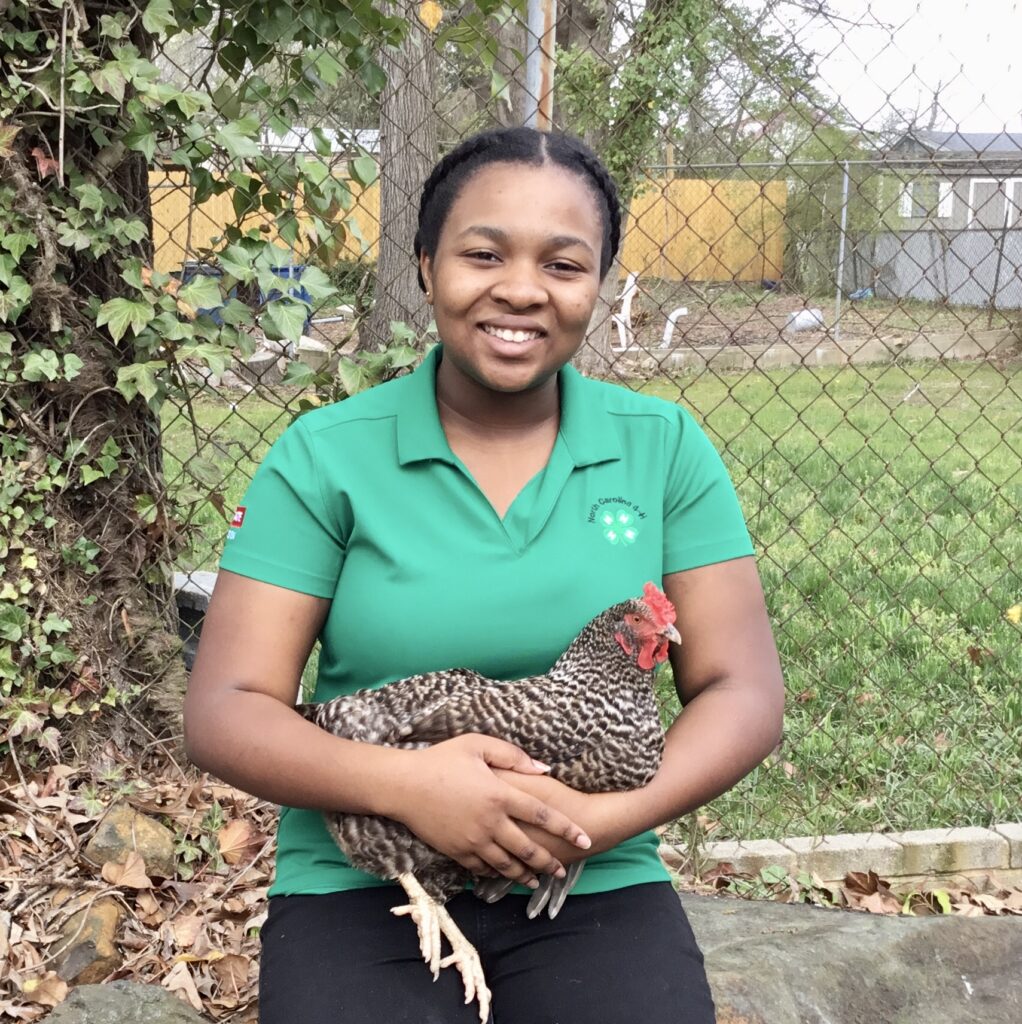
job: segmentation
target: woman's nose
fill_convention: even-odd
[[[490,289],[493,298],[517,309],[525,308],[544,303],[548,297],[547,289],[541,277],[539,268],[528,266],[513,262],[509,262],[504,265],[501,273]]]

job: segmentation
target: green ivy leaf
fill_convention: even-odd
[[[252,265],[252,257],[243,246],[235,244],[227,247],[218,256],[219,263],[224,272],[244,283],[251,281],[255,276],[255,271]]]
[[[177,299],[187,304],[195,310],[216,308],[224,302],[218,278],[206,275],[198,275],[178,291]]]
[[[59,375],[60,368],[57,354],[52,350],[48,348],[31,352],[25,357],[21,375],[25,380],[36,382],[45,379],[53,382]]]
[[[7,233],[0,241],[0,246],[10,252],[15,261],[20,261],[25,251],[29,248],[35,248],[38,244],[38,237],[33,232]]]
[[[116,389],[130,402],[139,394],[149,403],[158,393],[160,389],[160,383],[157,377],[158,372],[167,368],[167,362],[160,360],[118,368]]]
[[[16,320],[31,299],[32,289],[28,281],[19,276],[14,276],[6,289],[0,291],[0,321],[7,322]]]
[[[288,364],[282,379],[282,383],[305,389],[314,385],[316,378],[316,371],[306,364],[300,361],[293,361]]]
[[[102,214],[106,204],[101,190],[93,184],[86,183],[76,187],[72,190],[78,199],[80,210],[93,210],[98,214]]]
[[[361,365],[348,357],[341,357],[338,363],[336,374],[348,395],[352,396],[373,385],[372,375]]]
[[[308,308],[303,302],[287,299],[280,299],[269,303],[261,319],[262,326],[271,328],[265,333],[273,340],[285,339],[297,342],[301,337],[308,314]]]
[[[378,169],[376,160],[368,155],[363,155],[350,161],[349,166],[352,178],[362,186],[366,188],[373,184],[378,176]]]
[[[0,253],[0,285],[7,286],[9,285],[17,268],[17,261],[11,256],[6,254]]]
[[[216,134],[216,140],[234,160],[259,157],[261,152],[258,146],[252,137],[259,131],[259,120],[253,116],[248,116],[228,123],[221,128]]]
[[[306,290],[314,301],[319,301],[337,295],[338,291],[329,278],[319,267],[309,265],[303,270],[299,285]]]
[[[124,24],[121,18],[109,15],[100,15],[100,36],[113,39],[121,39],[124,35]]]
[[[109,474],[98,468],[86,465],[81,467],[81,475],[84,485],[89,485],[98,479],[106,478]]]
[[[91,72],[89,77],[93,84],[100,92],[110,96],[119,104],[123,102],[127,83],[127,78],[116,62],[110,62]]]
[[[142,21],[143,27],[148,31],[155,34],[160,34],[176,25],[177,21],[171,0],[150,0],[143,14]]]
[[[375,95],[381,92],[387,83],[387,76],[381,67],[373,61],[365,60],[359,69],[359,76],[366,87],[370,95]]]
[[[144,327],[153,319],[154,309],[148,302],[135,301],[124,298],[116,298],[107,301],[100,307],[96,322],[97,326],[107,325],[114,341],[119,343],[129,328],[136,337]]]
[[[176,353],[178,360],[194,359],[198,360],[210,368],[213,373],[222,374],[233,359],[233,353],[229,348],[209,342],[204,342],[182,346]]]
[[[63,361],[64,365],[64,378],[69,381],[78,376],[84,365],[83,361],[80,357],[73,353],[65,354]]]

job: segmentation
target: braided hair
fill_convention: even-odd
[[[483,166],[498,163],[518,163],[540,166],[548,162],[571,171],[583,179],[597,200],[603,227],[599,278],[604,279],[618,250],[621,228],[621,208],[616,187],[608,172],[594,152],[578,138],[566,134],[543,133],[531,128],[517,127],[485,131],[467,138],[438,162],[424,183],[419,207],[418,226],[414,241],[414,250],[417,261],[423,252],[432,258],[435,254],[440,234],[449,212],[465,183]],[[420,270],[418,277],[420,288],[426,289]]]

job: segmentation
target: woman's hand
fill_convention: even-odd
[[[546,775],[528,775],[499,770],[496,774],[510,785],[556,809],[580,825],[591,840],[591,847],[584,850],[558,839],[546,841],[547,848],[561,863],[568,865],[612,848],[631,836],[617,827],[622,817],[623,803],[632,795],[626,792],[582,793]],[[520,826],[526,834],[535,839],[538,834],[534,827],[524,823]]]
[[[409,752],[388,788],[393,795],[383,813],[405,824],[419,838],[479,876],[497,873],[529,887],[537,886],[536,874],[564,874],[563,863],[549,851],[553,845],[576,854],[590,848],[591,840],[575,822],[537,797],[510,784],[509,779],[542,776],[548,770],[510,742],[471,733],[423,749]]]

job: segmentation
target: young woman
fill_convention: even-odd
[[[237,786],[281,805],[277,870],[263,937],[260,1004],[261,1024],[413,1024],[477,1021],[454,970],[434,982],[422,963],[414,927],[388,913],[396,891],[348,866],[323,825],[322,809],[388,815],[476,873],[497,873],[525,884],[587,857],[580,882],[555,920],[525,918],[526,888],[490,906],[465,893],[447,906],[483,959],[497,1024],[707,1024],[715,1018],[700,953],[658,855],[654,827],[705,803],[744,776],[778,742],[784,689],[748,534],[722,462],[690,416],[675,405],[581,377],[567,364],[583,342],[600,287],[618,248],[621,215],[615,188],[596,156],[576,139],[514,128],[475,135],[441,160],[424,185],[415,247],[426,301],[432,305],[441,343],[413,374],[299,419],[273,446],[252,483],[228,536],[186,702],[186,743],[194,762]],[[662,768],[648,787],[628,793],[581,794],[541,774],[525,752],[492,737],[462,736],[422,751],[397,751],[332,737],[293,712],[301,673],[315,639],[322,640],[316,701],[429,670],[465,665],[497,679],[546,672],[586,621],[658,579],[677,608],[683,646],[671,650],[683,711],[669,731]]]

